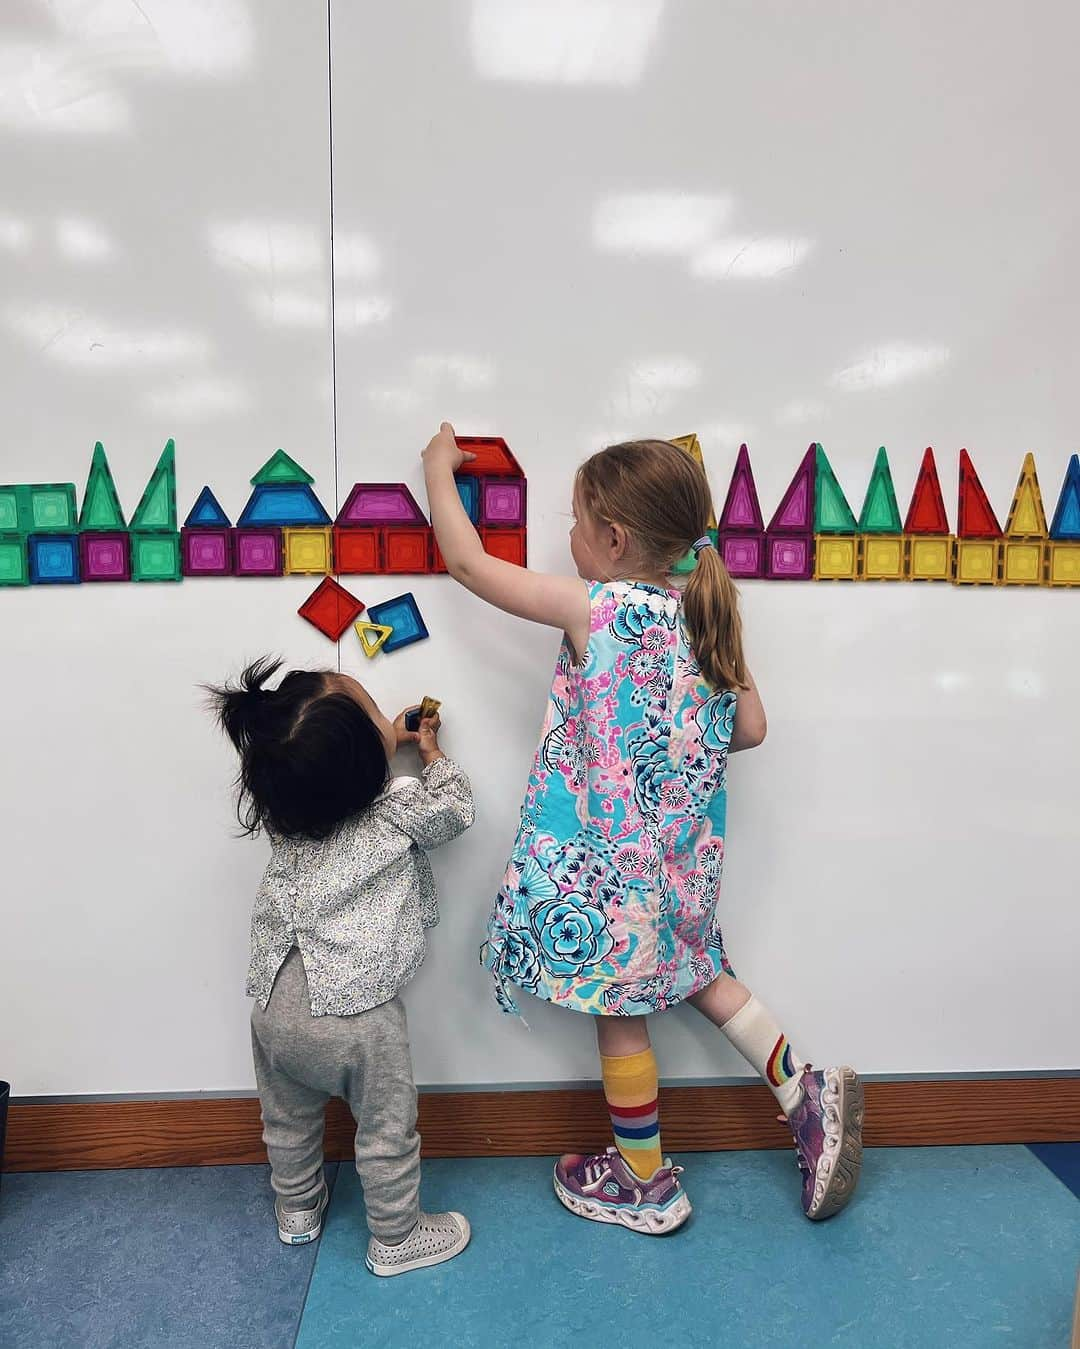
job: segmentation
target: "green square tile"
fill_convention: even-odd
[[[132,578],[136,581],[179,581],[181,577],[180,550],[180,534],[171,532],[145,532],[133,531],[131,535],[132,559]]]
[[[22,535],[0,534],[0,586],[25,585],[29,584],[29,575],[26,542]]]
[[[19,504],[18,489],[14,486],[1,486],[0,491],[0,531],[16,531],[19,527]]]
[[[30,503],[30,515],[29,528],[35,532],[67,532],[77,528],[77,517],[74,484],[32,484],[29,489]]]

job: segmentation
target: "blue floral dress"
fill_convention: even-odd
[[[733,691],[716,692],[705,682],[689,643],[679,593],[634,581],[590,584],[591,636],[579,665],[565,639],[557,665],[541,738],[523,805],[519,831],[492,915],[481,959],[496,977],[497,995],[505,1011],[517,1011],[508,983],[562,1006],[597,1015],[638,1015],[666,1009],[705,987],[723,971],[730,972],[715,914],[724,854],[727,758],[737,701]]]

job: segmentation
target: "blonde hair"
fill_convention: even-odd
[[[577,471],[576,487],[582,506],[596,522],[622,525],[631,536],[638,562],[650,569],[668,575],[697,538],[704,536],[713,512],[709,484],[702,466],[681,449],[665,441],[649,440],[615,444],[591,456]],[[710,546],[698,552],[697,563],[684,588],[684,611],[693,650],[705,678],[716,690],[745,688],[748,684],[736,587],[718,551]]]

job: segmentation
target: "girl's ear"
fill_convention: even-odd
[[[629,540],[627,530],[621,524],[611,523],[608,527],[608,544],[613,560],[622,560],[627,553]]]

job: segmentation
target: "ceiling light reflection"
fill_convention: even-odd
[[[380,262],[378,252],[370,238],[358,232],[335,232],[333,243],[334,271],[336,280],[367,281],[373,278],[379,270]]]
[[[601,250],[624,254],[684,255],[703,247],[730,214],[733,204],[730,197],[671,192],[618,195],[599,202],[594,212],[592,229],[595,246]]]
[[[239,381],[213,377],[192,377],[167,386],[148,391],[141,400],[143,408],[153,416],[178,421],[201,421],[222,416],[238,414],[249,410],[254,405],[250,393]]]
[[[387,320],[392,312],[392,305],[389,297],[378,295],[360,295],[338,294],[335,298],[334,314],[336,327],[339,333],[349,333],[363,329]]]
[[[91,48],[97,55],[130,64],[158,64],[178,74],[213,77],[243,73],[251,67],[254,53],[254,28],[248,6],[243,0],[133,0],[48,0],[49,13],[68,36]]]
[[[7,327],[18,336],[35,347],[42,356],[71,365],[101,370],[132,368],[203,360],[210,354],[213,346],[204,334],[177,329],[130,326],[59,305],[37,304],[28,306],[9,306],[4,316]]]
[[[252,220],[224,223],[211,223],[208,228],[210,248],[215,261],[222,266],[274,276],[296,276],[324,267],[323,241],[321,235],[313,228],[285,221]]]
[[[875,348],[833,375],[830,382],[834,387],[853,392],[890,386],[921,374],[931,373],[944,365],[950,357],[949,349],[941,345],[922,345],[895,343]]]
[[[111,243],[104,231],[92,221],[78,218],[70,218],[57,221],[55,229],[56,245],[61,254],[72,261],[94,263],[105,261],[112,253]]]
[[[791,271],[802,263],[813,247],[812,241],[801,238],[724,238],[710,243],[691,262],[691,271],[694,276],[709,280],[772,279]]]
[[[119,93],[101,82],[100,72],[74,49],[37,44],[13,44],[0,47],[0,125],[16,130],[38,133],[79,136],[117,133],[128,130],[131,122],[129,105]]]
[[[328,323],[329,309],[327,300],[321,293],[302,289],[275,288],[267,293],[257,293],[251,297],[252,307],[257,316],[265,322],[278,326],[298,328],[316,329]]]
[[[0,249],[14,253],[24,252],[30,245],[32,237],[32,231],[30,225],[25,220],[12,216],[0,215]]]
[[[481,77],[492,80],[575,85],[631,85],[640,80],[654,43],[665,0],[472,0],[470,30],[473,59]]]

